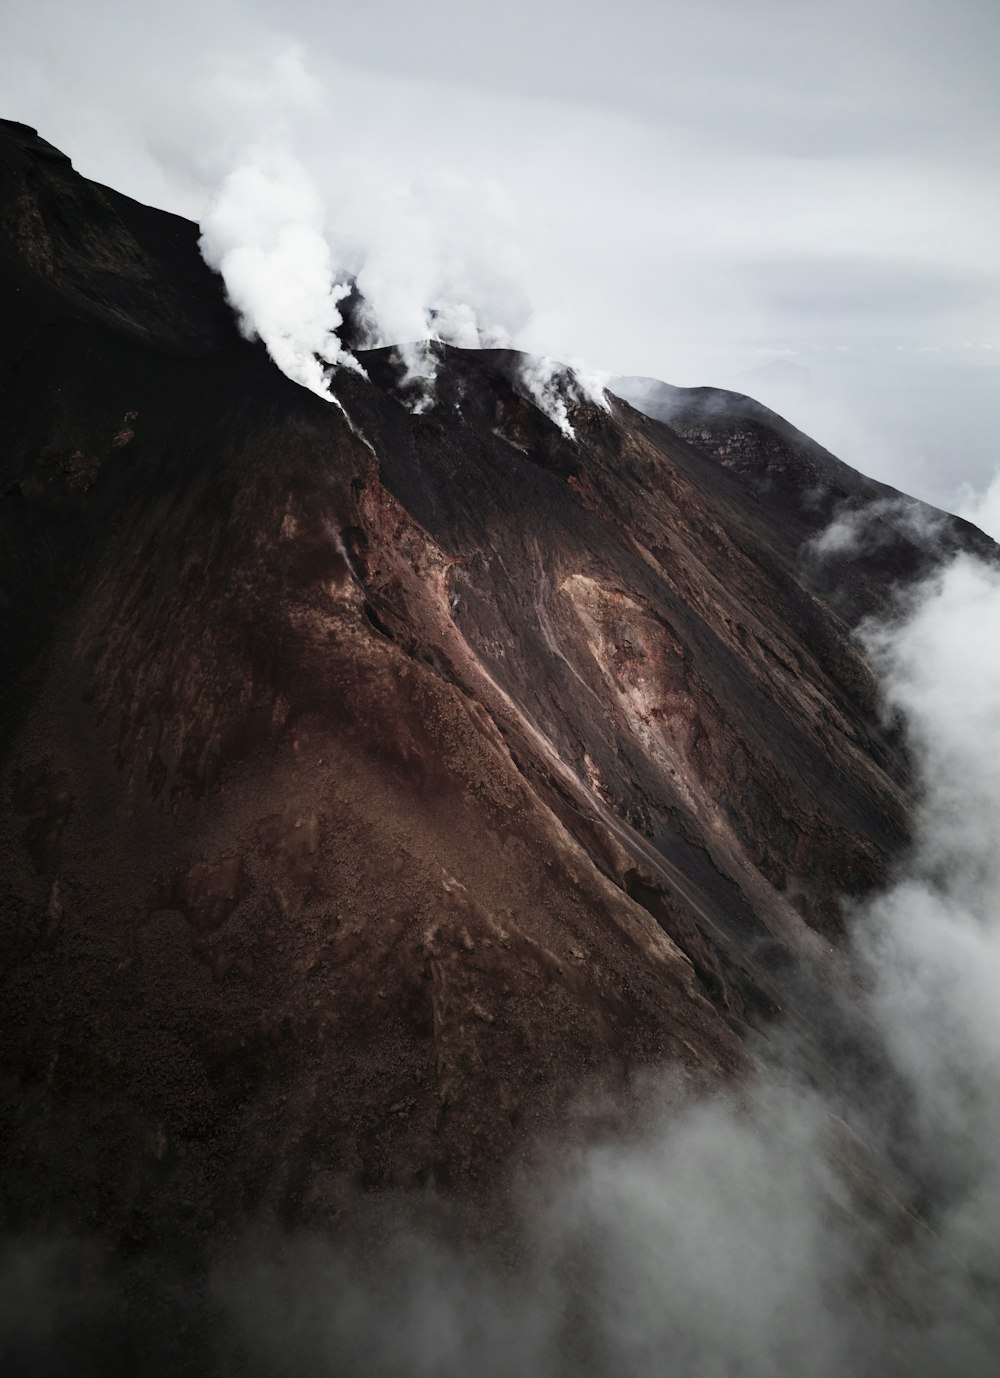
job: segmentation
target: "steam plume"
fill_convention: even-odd
[[[519,374],[520,382],[536,405],[562,432],[568,439],[575,439],[575,433],[569,419],[569,408],[575,403],[587,401],[607,411],[608,407],[605,391],[608,375],[582,367],[574,368],[557,362],[549,357],[526,356]]]
[[[253,162],[239,167],[225,179],[202,218],[200,246],[206,262],[222,275],[228,298],[238,316],[241,331],[249,340],[260,336],[274,362],[285,375],[326,400],[333,400],[326,366],[344,366],[361,373],[357,360],[342,346],[336,332],[343,320],[337,304],[347,294],[350,285],[335,282],[330,250],[322,231],[322,206],[301,167],[286,161],[278,171],[267,171]]]

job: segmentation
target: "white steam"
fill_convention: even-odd
[[[895,1064],[912,1089],[917,1150],[942,1199],[941,1228],[957,1256],[992,1287],[1000,1286],[1000,1089],[1000,759],[1000,571],[962,556],[940,576],[897,628],[872,627],[864,634],[871,654],[883,670],[889,701],[905,713],[911,739],[922,765],[925,793],[918,817],[915,852],[905,880],[872,906],[861,932],[861,947],[875,976],[874,1003]]]
[[[978,491],[966,482],[961,486],[958,496],[958,504],[955,508],[957,515],[973,523],[995,540],[1000,540],[1000,473],[996,473],[984,490]]]
[[[236,312],[242,333],[249,339],[260,337],[273,361],[286,376],[327,400],[336,400],[330,392],[328,368],[341,365],[363,373],[355,358],[343,348],[336,332],[343,320],[337,303],[349,292],[349,285],[335,281],[330,249],[322,231],[322,206],[302,168],[286,160],[278,171],[268,171],[255,163],[241,165],[224,180],[202,219],[200,246],[206,262],[222,275],[228,299]]]
[[[846,508],[839,512],[828,526],[806,544],[803,553],[819,560],[833,556],[856,558],[873,553],[890,544],[901,535],[922,546],[931,546],[938,538],[944,518],[941,513],[914,499],[902,496],[877,500],[856,508]]]
[[[575,432],[569,418],[570,407],[585,401],[607,411],[609,406],[605,390],[609,375],[579,365],[574,367],[559,363],[548,356],[525,356],[517,378],[535,404],[562,432],[569,439],[575,439]]]
[[[534,310],[519,284],[525,274],[523,233],[499,184],[445,167],[430,168],[402,153],[392,166],[372,156],[361,128],[350,141],[320,137],[319,131],[342,126],[324,85],[308,68],[300,48],[285,49],[265,61],[222,64],[196,84],[197,126],[183,143],[163,138],[160,154],[178,176],[214,188],[201,220],[203,256],[221,275],[244,334],[262,338],[273,360],[291,379],[330,399],[328,368],[358,365],[335,336],[343,321],[338,304],[354,283],[363,302],[352,321],[361,348],[394,347],[400,365],[399,398],[416,413],[434,406],[440,343],[466,348],[523,348]],[[582,396],[603,406],[603,378],[579,368],[579,383],[549,363],[547,375],[532,383],[530,394],[563,429],[567,429],[566,404]]]
[[[335,334],[344,321],[338,305],[354,281],[361,298],[354,324],[365,348],[393,347],[401,367],[400,398],[418,415],[434,405],[440,343],[470,349],[512,347],[513,333],[524,320],[524,301],[515,290],[498,287],[497,276],[450,250],[427,215],[410,210],[407,196],[381,206],[386,219],[369,216],[359,236],[350,200],[341,208],[350,229],[337,263],[324,228],[327,214],[316,186],[296,161],[284,155],[265,170],[257,161],[243,163],[223,180],[202,219],[200,246],[206,262],[221,275],[245,337],[262,339],[273,361],[288,377],[331,401],[329,369],[338,365],[365,372]],[[547,358],[527,358],[520,381],[534,402],[572,439],[567,408],[583,400],[607,408],[604,387],[608,375],[580,366],[571,368]],[[514,300],[513,312],[504,302],[505,296]]]

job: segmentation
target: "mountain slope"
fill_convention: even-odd
[[[996,555],[995,544],[975,527],[857,472],[761,403],[739,393],[711,387],[679,388],[648,377],[612,379],[613,390],[646,415],[666,423],[679,435],[747,482],[756,497],[784,527],[786,539],[801,551],[800,576],[850,623],[885,611],[887,592],[900,582],[917,579],[929,573],[933,564],[963,549],[992,561]],[[821,531],[831,535],[835,538],[826,540],[818,553],[809,547]]]
[[[392,350],[363,356],[372,381],[338,375],[334,387],[348,415],[291,383],[237,333],[189,225],[86,182],[30,129],[0,125],[0,434],[5,689],[2,778],[4,1145],[7,1223],[86,1224],[130,1242],[204,1235],[219,1221],[330,1222],[352,1188],[435,1184],[481,1194],[584,1092],[625,1087],[641,1067],[669,1062],[690,1079],[734,1078],[753,1062],[746,1039],[781,1011],[821,1043],[801,971],[835,961],[840,896],[875,887],[908,837],[907,761],[878,711],[875,681],[824,583],[832,576],[798,552],[827,516],[797,500],[798,481],[762,485],[750,460],[721,465],[712,439],[646,417],[622,401],[574,406],[572,442],[529,402],[513,353],[441,349],[437,406],[419,417],[402,405]],[[753,434],[812,463],[808,443],[762,418]],[[890,588],[860,568],[855,602],[884,607]],[[986,540],[944,516],[959,544]]]

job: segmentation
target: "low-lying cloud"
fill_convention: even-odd
[[[882,499],[852,507],[845,506],[822,531],[808,542],[803,552],[807,557],[822,561],[830,557],[853,558],[873,553],[894,544],[901,537],[930,550],[941,534],[945,521],[943,513],[911,498],[899,497]]]

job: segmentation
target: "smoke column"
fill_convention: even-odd
[[[519,381],[533,402],[562,432],[569,439],[575,439],[575,433],[569,419],[569,409],[574,403],[587,402],[607,410],[608,405],[604,387],[608,375],[580,366],[571,367],[557,362],[549,357],[525,356],[519,372]]]
[[[322,205],[304,173],[295,163],[286,163],[278,172],[269,172],[252,162],[239,167],[225,179],[202,219],[200,245],[204,260],[221,275],[245,338],[260,337],[273,361],[285,375],[326,400],[334,400],[324,364],[362,371],[354,357],[342,347],[336,333],[343,320],[337,304],[349,291],[348,283],[335,283],[330,249],[322,231]]]

